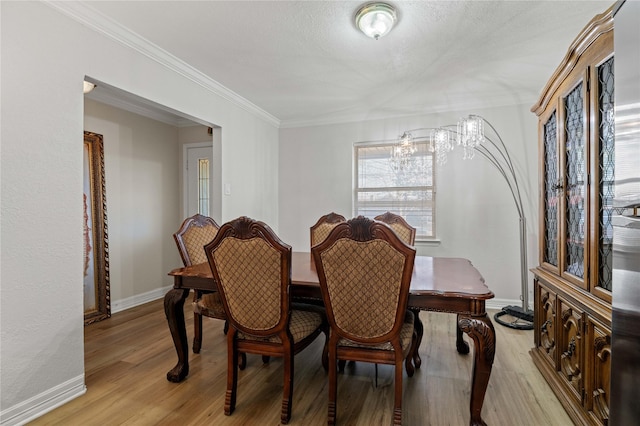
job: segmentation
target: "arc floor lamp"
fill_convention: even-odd
[[[526,219],[519,184],[511,157],[501,137],[493,125],[484,118],[478,115],[469,115],[454,125],[447,125],[434,128],[422,128],[405,131],[393,148],[391,158],[396,167],[401,167],[408,162],[411,155],[415,152],[414,141],[429,140],[437,162],[441,165],[446,163],[448,152],[452,151],[455,145],[462,147],[465,159],[471,159],[477,153],[486,158],[499,172],[506,182],[513,198],[519,216],[521,287],[521,293],[522,306],[506,306],[493,317],[497,322],[508,327],[518,329],[533,329],[533,311],[529,310],[528,291],[527,246],[526,225]],[[414,133],[429,131],[428,136],[422,136],[414,137]],[[512,321],[507,321],[501,318],[506,315],[516,319]],[[485,132],[485,128],[490,129],[494,137],[489,137]]]

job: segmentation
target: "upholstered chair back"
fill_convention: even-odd
[[[242,217],[222,225],[213,241],[204,248],[216,281],[228,318],[232,325],[240,331],[254,335],[268,335],[286,326],[288,316],[289,304],[287,288],[289,284],[291,273],[291,247],[282,242],[266,224],[246,217]]]
[[[415,250],[403,244],[397,235],[386,225],[361,216],[337,225],[325,240],[312,250],[331,327],[344,337],[359,342],[383,341],[391,335],[399,332],[404,320],[415,254]]]
[[[214,239],[219,228],[217,224],[212,218],[198,214],[185,219],[180,228],[174,235],[174,239],[176,243],[183,262],[185,266],[189,266],[207,262],[207,258],[203,247]]]
[[[401,216],[388,212],[383,214],[375,217],[374,219],[385,223],[394,230],[394,231],[402,241],[406,244],[410,245],[414,245],[415,241],[416,229],[407,223],[405,219]]]
[[[344,216],[337,214],[332,212],[328,214],[321,217],[310,229],[310,243],[311,247],[316,245],[325,240],[331,231],[338,223],[345,222],[346,220]]]

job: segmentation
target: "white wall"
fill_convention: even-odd
[[[457,123],[458,118],[472,113],[482,115],[495,126],[507,145],[517,169],[528,223],[528,264],[530,268],[537,264],[537,237],[538,233],[537,210],[537,118],[529,110],[529,104],[484,110],[451,112],[433,115],[280,130],[280,157],[279,196],[281,237],[299,251],[309,251],[309,229],[319,217],[332,211],[352,218],[353,144],[361,141],[396,139],[404,130]],[[418,244],[418,254],[437,256],[462,257],[470,259],[483,275],[489,287],[496,295],[495,303],[502,306],[508,304],[520,305],[521,283],[520,279],[519,222],[516,208],[507,186],[498,171],[482,157],[478,156],[472,160],[462,160],[461,149],[452,152],[446,165],[437,167],[436,224],[440,244]]]
[[[129,305],[126,301],[145,296],[157,298],[163,288],[173,284],[166,272],[182,264],[171,235],[177,230],[182,220],[180,199],[179,176],[181,170],[177,160],[180,150],[177,127],[86,99],[84,111],[84,130],[103,135],[109,247],[111,301],[112,311],[116,312]]]
[[[40,2],[3,2],[1,6],[1,132],[2,146],[1,169],[1,323],[0,424],[20,421],[84,392],[82,265],[82,166],[83,108],[82,80],[88,76],[222,128],[222,181],[232,184],[233,194],[223,198],[223,221],[244,213],[275,225],[278,220],[278,135],[277,124],[222,97],[181,73],[64,15],[56,9]],[[107,201],[115,199],[112,190]],[[160,209],[173,207],[155,206]]]

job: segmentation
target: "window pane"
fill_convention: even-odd
[[[358,192],[358,200],[359,204],[377,204],[391,205],[400,207],[406,205],[424,204],[431,201],[434,193],[430,190],[398,190],[370,191],[362,190]]]
[[[426,142],[419,142],[414,144],[416,149],[405,166],[400,168],[394,166],[391,160],[392,149],[396,143],[380,145],[355,145],[356,165],[355,214],[372,218],[388,211],[402,216],[408,223],[416,228],[416,237],[421,238],[430,238],[435,236],[434,222],[435,204],[433,157]]]
[[[391,157],[391,145],[364,147],[358,149],[358,182],[360,188],[404,187],[411,186],[431,186],[433,177],[432,164],[432,154],[426,150],[426,144],[417,144],[417,151],[412,155],[411,159],[406,167],[399,171],[395,171],[392,166]]]

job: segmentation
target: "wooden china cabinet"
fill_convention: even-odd
[[[531,109],[539,117],[540,235],[539,267],[534,268],[534,347],[531,351],[533,360],[572,419],[577,424],[608,425],[609,412],[612,276],[612,216],[614,149],[614,96],[613,17],[610,9],[592,20],[575,39],[562,62],[544,88],[540,99]]]

